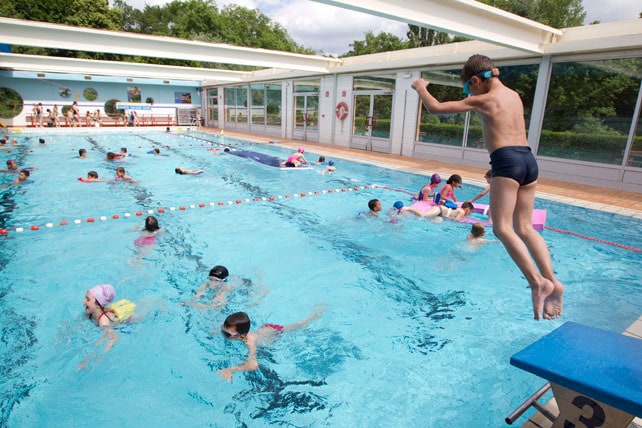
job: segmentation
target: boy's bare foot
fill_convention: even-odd
[[[553,292],[546,297],[544,303],[543,317],[546,319],[553,319],[558,318],[562,315],[563,303],[563,299],[564,287],[559,281],[555,280],[554,283],[554,288]]]
[[[540,318],[540,314],[544,312],[545,301],[553,292],[555,288],[554,284],[549,280],[543,277],[540,282],[535,286],[531,285],[531,289],[532,299],[534,314],[534,319],[539,320]]]

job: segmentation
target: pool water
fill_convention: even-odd
[[[207,140],[221,142],[222,137],[195,133],[182,135],[142,132],[138,134],[50,135],[45,146],[24,140],[10,153],[0,152],[0,162],[14,157],[21,166],[36,166],[31,185],[9,186],[15,175],[3,173],[0,226],[9,232],[1,238],[0,305],[2,344],[0,348],[2,426],[173,426],[353,426],[376,427],[403,426],[444,427],[502,426],[504,417],[546,381],[508,365],[511,355],[568,320],[620,332],[639,316],[642,302],[641,252],[548,230],[542,232],[550,248],[557,275],[567,288],[562,320],[534,322],[526,282],[499,243],[491,241],[475,251],[465,243],[470,225],[405,218],[395,223],[387,222],[386,211],[397,199],[409,203],[407,194],[372,185],[416,192],[427,177],[334,158],[338,170],[328,176],[314,170],[284,171],[215,150]],[[264,323],[288,324],[303,319],[321,305],[326,304],[326,312],[304,330],[284,334],[273,344],[258,349],[259,371],[235,374],[232,384],[222,380],[217,370],[242,363],[247,353],[243,343],[225,340],[218,331],[225,317],[235,311],[247,311],[255,328]],[[85,370],[77,370],[79,362],[95,353],[101,331],[83,317],[83,295],[93,284],[113,283],[117,296],[137,302],[137,321],[118,327],[120,338],[112,350]],[[547,225],[637,248],[642,247],[639,220],[538,200],[535,207],[548,209]],[[223,308],[203,311],[179,303],[189,301],[215,264],[226,265],[236,285]],[[149,209],[164,230],[145,254],[134,244]],[[76,180],[95,169],[101,178],[114,178],[116,166],[122,166],[138,183],[82,183]],[[290,151],[275,145],[259,145],[224,137],[224,143],[286,159]],[[374,197],[384,205],[382,220],[359,216]],[[117,163],[103,161],[106,151],[116,151],[125,146],[133,156]],[[460,201],[475,195],[480,189],[467,183],[456,192]],[[207,171],[199,176],[175,175],[177,166]],[[78,148],[88,148],[90,159],[77,159]],[[164,157],[146,153],[159,146]],[[305,152],[309,160],[324,154]]]

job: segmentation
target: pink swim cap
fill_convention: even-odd
[[[303,147],[299,147],[298,150],[298,152],[303,153],[304,153],[305,149]]]
[[[10,166],[11,165],[14,163],[14,160],[10,159],[6,161],[6,164]]]
[[[99,284],[89,289],[89,292],[96,300],[103,308],[114,300],[115,295],[115,291],[112,285],[108,284]]]

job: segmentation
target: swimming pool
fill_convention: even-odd
[[[544,230],[558,277],[566,284],[565,313],[560,321],[534,322],[527,285],[499,243],[489,243],[475,252],[464,244],[470,226],[446,222],[439,224],[408,217],[397,223],[359,218],[369,199],[380,198],[385,210],[396,200],[407,201],[408,196],[372,184],[416,192],[427,179],[419,175],[336,159],[337,172],[325,176],[319,171],[283,171],[216,151],[205,141],[220,138],[204,134],[176,135],[149,132],[136,134],[50,135],[45,146],[25,141],[10,153],[0,152],[1,160],[16,158],[20,166],[36,165],[33,184],[3,187],[1,227],[9,231],[1,240],[0,312],[2,319],[2,426],[74,426],[82,424],[140,426],[426,426],[495,426],[545,381],[509,366],[509,356],[568,320],[620,332],[639,316],[642,305],[640,253],[601,242]],[[232,384],[222,381],[216,370],[241,363],[247,354],[240,343],[225,341],[218,331],[227,314],[241,310],[248,312],[255,327],[266,322],[285,324],[305,318],[321,302],[328,310],[306,330],[285,334],[276,344],[258,349],[259,371],[235,375]],[[82,300],[87,289],[104,281],[115,285],[118,298],[127,298],[139,304],[140,321],[120,327],[120,339],[112,351],[86,371],[77,371],[77,364],[92,352],[101,331],[83,318]],[[538,200],[536,206],[548,209],[547,225],[634,247],[642,247],[639,220]],[[223,310],[202,311],[179,304],[190,300],[211,267],[218,263],[227,266],[231,274],[252,281],[236,288]],[[134,242],[147,212],[152,211],[165,230],[151,252],[139,260]],[[139,183],[80,183],[76,179],[95,169],[101,177],[113,178],[115,166],[123,166]],[[291,151],[272,145],[257,145],[224,137],[231,145],[285,158]],[[103,162],[105,151],[126,147],[133,156],[120,163]],[[207,173],[197,176],[175,175],[174,167],[204,168]],[[457,192],[460,200],[475,195],[479,188],[466,184]],[[81,147],[89,150],[90,159],[76,159]],[[147,154],[156,145],[166,157]],[[310,160],[323,153],[306,153]],[[2,174],[3,184],[14,177]]]

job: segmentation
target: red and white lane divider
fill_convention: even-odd
[[[151,209],[143,211],[137,211],[134,213],[114,214],[110,216],[89,217],[84,220],[80,219],[76,219],[70,222],[63,220],[56,224],[47,222],[44,226],[34,225],[26,228],[22,227],[18,227],[14,229],[8,229],[0,228],[0,235],[7,235],[12,232],[19,233],[29,230],[34,231],[53,228],[57,226],[66,226],[70,224],[92,223],[123,218],[138,217],[171,211],[185,211],[189,209],[220,206],[239,205],[245,203],[266,201],[270,201],[335,193],[339,193],[357,191],[365,189],[380,188],[382,186],[374,185],[367,185],[363,186],[355,186],[350,188],[346,188],[312,191],[266,197],[258,197],[215,202],[193,204],[174,207]]]

